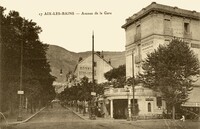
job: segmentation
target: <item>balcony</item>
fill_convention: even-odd
[[[193,33],[184,31],[184,33],[183,37],[185,38],[192,39],[192,34]]]
[[[133,94],[132,87],[131,87],[129,92],[124,88],[113,88],[107,89],[104,91],[104,95],[107,96],[127,96],[128,92],[130,96],[131,95]],[[156,94],[157,93],[152,91],[152,90],[145,88],[144,88],[140,86],[135,86],[135,95],[138,96],[155,96]]]
[[[134,41],[136,42],[140,40],[141,40],[141,33],[136,33],[134,37]]]
[[[173,35],[173,29],[169,28],[164,28],[164,35],[174,36]]]

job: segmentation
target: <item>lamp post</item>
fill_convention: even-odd
[[[134,78],[135,80],[134,75],[134,51],[132,51],[132,90],[133,94],[132,92],[133,96],[132,109],[132,117],[134,120],[135,110],[135,100],[134,102],[135,98],[135,91]]]
[[[127,93],[127,98],[128,102],[127,111],[128,115],[127,120],[130,121],[131,119],[131,106],[130,95],[130,91],[129,86],[125,86],[125,89]]]
[[[1,30],[2,28],[1,27],[2,13],[2,9],[0,6],[0,111],[1,113],[2,99],[2,77],[1,79],[2,73],[2,43]]]
[[[18,93],[20,98],[19,101],[19,111],[17,119],[17,121],[22,121],[22,96],[24,93],[24,91],[22,91],[23,81],[22,79],[23,75],[23,40],[22,38],[21,43],[20,58],[21,58],[20,61],[20,85]],[[23,31],[24,24],[24,20],[21,22],[23,22],[22,25],[22,29]],[[23,34],[21,34],[22,36],[23,38]]]
[[[93,97],[97,94],[94,92],[94,33],[93,31],[92,38],[92,89],[91,96],[92,94],[91,108],[91,115],[90,119],[95,120],[96,119],[95,114],[95,104],[94,102],[95,100],[94,101],[95,97]]]

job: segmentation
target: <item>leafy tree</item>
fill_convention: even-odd
[[[61,100],[66,101],[64,100],[69,101],[73,100],[77,101],[75,100],[86,101],[90,101],[92,98],[91,93],[93,90],[94,87],[94,90],[98,95],[102,95],[104,91],[104,85],[102,84],[94,84],[94,86],[93,85],[89,80],[87,77],[83,77],[78,85],[77,83],[76,85],[69,88],[67,88],[62,92],[61,93],[59,96]]]
[[[105,78],[109,81],[112,81],[112,85],[115,87],[123,87],[125,85],[126,81],[126,76],[125,78],[126,73],[126,69],[125,65],[121,65],[117,68],[115,68],[109,71],[104,74]]]
[[[79,92],[80,94],[79,100],[88,100],[86,101],[91,100],[91,93],[93,89],[93,86],[91,82],[88,81],[90,80],[86,77],[84,77],[81,79]]]
[[[162,96],[164,100],[166,100],[167,105],[172,109],[173,114],[173,118],[175,118],[175,106],[179,105],[187,100],[189,92],[192,90],[192,83],[195,75],[199,74],[199,64],[198,60],[191,49],[190,48],[187,43],[182,40],[178,39],[174,39],[167,45],[159,46],[158,49],[153,52],[149,54],[148,54],[146,59],[143,63],[143,68],[144,72],[140,76],[144,85],[145,86],[154,90],[162,93]]]
[[[2,42],[3,40],[2,47],[2,72],[3,96],[3,110],[5,111],[9,109],[11,110],[18,107],[19,97],[18,99],[17,90],[19,90],[20,75],[21,51],[23,47],[23,61],[22,65],[23,71],[23,87],[22,87],[25,92],[26,97],[28,97],[34,105],[38,105],[40,103],[44,104],[55,97],[55,93],[54,88],[52,84],[55,79],[50,73],[51,71],[50,66],[46,58],[46,52],[48,48],[48,45],[42,43],[39,39],[38,35],[42,30],[36,23],[31,20],[26,19],[21,17],[18,12],[14,11],[10,11],[8,15],[3,15],[1,22],[2,28]]]

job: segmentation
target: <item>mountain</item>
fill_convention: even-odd
[[[69,51],[59,46],[53,45],[49,45],[49,48],[46,55],[51,67],[52,72],[50,73],[54,76],[57,77],[56,82],[61,82],[65,81],[66,74],[71,71],[73,72],[75,67],[77,64],[80,57],[84,58],[83,59],[91,55],[91,51],[81,52],[77,53]],[[104,59],[108,61],[110,60],[111,61],[111,65],[116,68],[120,65],[126,64],[125,63],[125,52],[117,52],[103,51]],[[60,72],[62,68],[62,75],[60,75]]]

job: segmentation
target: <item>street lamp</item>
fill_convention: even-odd
[[[134,78],[135,80],[134,75],[134,51],[132,51],[132,90],[133,94],[132,92],[133,96],[132,109],[132,117],[134,120],[135,110],[135,91]]]
[[[17,121],[22,121],[22,96],[24,93],[24,91],[22,91],[23,81],[22,79],[23,75],[23,39],[22,38],[21,42],[20,59],[21,57],[20,62],[20,85],[18,93],[20,98],[19,101],[19,111],[17,119]],[[24,26],[24,20],[21,22],[23,22],[22,25],[22,30]],[[21,34],[23,38],[23,35],[22,33],[23,33],[23,32],[20,34],[20,36]]]
[[[129,86],[126,86],[124,87],[126,92],[127,92],[128,106],[127,111],[128,115],[127,120],[130,121],[131,119],[131,107],[130,94],[130,90]]]
[[[2,75],[2,39],[1,35],[2,37],[1,32],[1,25],[2,21],[1,23],[2,17],[2,9],[0,6],[0,111],[1,113],[2,100],[2,96],[3,98],[2,93],[2,77],[1,79]]]
[[[94,103],[96,94],[94,91],[94,33],[93,31],[92,38],[92,89],[91,96],[92,94],[91,108],[91,115],[90,119],[95,120],[96,119],[95,114],[95,101]]]

